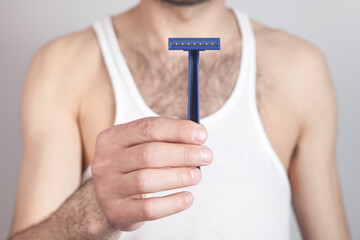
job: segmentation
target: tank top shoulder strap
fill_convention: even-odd
[[[101,20],[95,21],[93,24],[93,28],[97,36],[100,47],[106,67],[110,76],[111,81],[115,99],[116,107],[116,112],[115,117],[114,124],[118,122],[120,116],[119,111],[120,105],[123,101],[123,96],[122,92],[126,84],[123,82],[131,77],[131,73],[125,68],[126,64],[125,60],[121,53],[112,21],[112,17],[108,17]]]
[[[248,15],[242,12],[237,9],[233,9],[233,10],[238,22],[238,26],[240,29],[242,41],[242,51],[241,68],[242,74],[247,77],[240,79],[246,82],[243,87],[245,88],[244,90],[245,94],[243,95],[251,98],[254,93],[252,88],[256,82],[256,53],[255,38],[253,30],[250,19]]]
[[[93,28],[96,34],[106,66],[112,82],[115,91],[116,91],[118,82],[115,80],[120,78],[119,73],[118,67],[116,63],[114,52],[118,43],[114,42],[114,38],[116,39],[114,31],[112,25],[111,19],[112,18],[108,17],[101,20],[99,20],[93,23]]]
[[[254,127],[254,132],[256,133],[272,163],[284,181],[286,189],[289,190],[290,189],[290,185],[286,171],[274,149],[271,144],[270,140],[267,135],[258,110],[257,101],[256,91],[257,73],[257,65],[256,42],[255,36],[250,19],[246,14],[242,13],[237,10],[233,10],[237,16],[243,37],[243,44],[244,58],[242,61],[244,71],[247,71],[247,83],[246,90],[244,96],[246,96],[245,101],[247,101],[248,108],[247,109],[248,116]]]
[[[120,99],[122,94],[120,92],[122,88],[120,79],[122,79],[121,73],[122,73],[119,69],[120,66],[116,63],[120,60],[116,59],[119,57],[114,53],[119,50],[119,46],[117,40],[112,22],[111,17],[108,17],[101,20],[95,21],[93,24],[93,28],[97,36],[103,58],[108,72],[110,76],[116,104],[122,101]],[[115,116],[118,116],[117,112]],[[118,106],[115,107],[118,109]],[[115,118],[115,122],[117,121]]]

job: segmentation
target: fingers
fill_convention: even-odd
[[[143,199],[139,198],[127,198],[114,200],[109,202],[104,206],[103,210],[109,221],[116,228],[122,231],[133,231],[140,227],[147,221],[155,220],[178,213],[190,207],[194,200],[193,196],[190,192],[184,191],[186,192],[180,192],[161,197],[155,197]]]
[[[182,167],[189,166],[187,167],[204,166],[209,165],[212,161],[213,155],[210,149],[204,146],[201,146],[189,144],[165,143],[161,142],[152,142],[150,143],[143,143],[129,148],[116,150],[114,157],[118,171],[124,173],[139,170],[145,168],[177,167]]]
[[[113,193],[123,196],[129,196],[139,194],[153,193],[168,190],[191,186],[195,185],[199,183],[201,179],[201,171],[197,168],[190,168],[187,167],[183,168],[173,168],[151,169],[145,169],[125,174],[116,175],[118,179],[114,179],[115,184]]]
[[[113,144],[119,147],[129,147],[137,144],[156,141],[169,142],[175,142],[193,144],[202,144],[206,141],[207,135],[206,129],[202,125],[189,120],[185,120],[159,117],[150,117],[133,121],[129,123],[117,125],[99,134],[98,141],[108,144]]]
[[[100,133],[97,138],[95,155],[91,167],[97,198],[109,221],[120,230],[133,230],[139,227],[141,222],[157,219],[177,213],[191,206],[193,199],[190,193],[182,192],[158,198],[141,199],[147,193],[152,193],[195,185],[201,181],[201,171],[195,166],[202,166],[210,164],[212,160],[212,153],[208,148],[200,145],[204,144],[207,138],[207,133],[205,127],[192,121],[158,117],[150,117],[115,126]],[[187,202],[185,196],[189,197]]]
[[[139,200],[128,200],[132,201],[128,206],[127,211],[131,212],[133,213],[128,215],[133,218],[128,220],[134,222],[139,222],[155,220],[180,212],[188,208],[192,205],[194,199],[190,192],[181,192],[162,197],[156,197]]]

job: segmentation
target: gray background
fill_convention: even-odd
[[[360,191],[359,184],[360,180],[359,167],[360,148],[359,144],[360,130],[359,124],[360,120],[359,103],[360,75],[359,71],[360,37],[360,2],[353,0],[301,0],[262,0],[236,1],[227,1],[228,6],[234,6],[247,13],[254,18],[271,26],[283,29],[308,40],[320,48],[328,59],[338,98],[340,118],[338,145],[338,163],[342,188],[347,216],[353,239],[360,239]],[[11,222],[16,190],[16,185],[22,152],[20,121],[20,100],[22,84],[30,61],[34,53],[41,45],[58,36],[87,27],[94,20],[108,15],[120,12],[134,5],[138,1],[109,0],[105,1],[87,0],[63,0],[59,1],[49,0],[0,0],[0,112],[1,116],[0,133],[0,202],[0,239],[5,239]],[[299,232],[293,221],[293,239],[300,239]]]

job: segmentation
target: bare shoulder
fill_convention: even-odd
[[[324,126],[324,119],[330,119],[333,121],[325,121],[328,125],[327,131],[333,130],[334,123],[336,118],[336,104],[334,90],[326,61],[321,51],[312,44],[307,41],[281,30],[270,28],[253,20],[252,23],[256,40],[257,62],[257,73],[256,92],[258,108],[267,134],[273,146],[280,157],[286,169],[289,168],[294,149],[305,132],[314,132],[313,129],[320,125]]]
[[[313,112],[314,109],[326,109],[327,112],[334,112],[336,107],[334,90],[330,74],[326,60],[322,52],[316,46],[301,38],[282,30],[270,28],[260,23],[253,21],[254,30],[257,42],[258,62],[260,75],[261,71],[269,77],[260,78],[264,81],[270,81],[281,89],[287,92],[287,96],[298,112],[296,113],[305,117],[309,117],[309,112]]]
[[[93,29],[90,27],[80,31],[74,32],[57,38],[51,41],[50,41],[44,45],[39,49],[38,54],[45,54],[45,55],[50,53],[55,54],[61,54],[64,56],[71,54],[71,52],[78,51],[83,49],[88,46],[90,45],[88,44],[94,43],[94,37],[95,37]]]
[[[87,29],[60,37],[47,43],[40,48],[35,55],[31,67],[34,68],[39,67],[43,71],[47,73],[60,73],[61,76],[73,74],[80,72],[85,68],[89,71],[89,64],[95,64],[99,59],[100,51],[95,34],[92,28],[87,28]]]
[[[89,28],[60,37],[44,45],[38,50],[34,56],[30,66],[25,84],[25,94],[29,93],[46,94],[46,100],[50,97],[60,97],[65,100],[69,101],[69,105],[75,106],[74,102],[79,102],[85,88],[86,89],[105,73],[100,49],[93,28]]]
[[[254,30],[256,38],[259,56],[262,57],[267,58],[275,63],[279,63],[283,66],[290,68],[291,72],[299,74],[304,73],[313,69],[316,67],[326,67],[326,62],[324,56],[320,50],[310,42],[283,30],[270,28],[258,22],[253,21]]]

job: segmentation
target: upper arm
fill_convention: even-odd
[[[22,126],[24,147],[22,164],[19,179],[15,214],[11,234],[22,230],[42,220],[48,216],[79,186],[81,173],[81,143],[78,124],[76,119],[77,113],[77,100],[74,91],[67,78],[66,59],[61,52],[63,45],[60,40],[45,46],[36,54],[32,62],[23,88],[22,105]]]
[[[304,239],[348,239],[346,221],[344,215],[337,171],[335,155],[337,128],[337,110],[336,99],[334,89],[326,62],[320,52],[312,46],[306,46],[303,50],[304,53],[302,61],[304,61],[298,75],[299,79],[296,84],[296,96],[298,100],[298,108],[301,118],[301,131],[289,170],[289,176],[291,183],[293,198],[293,205]]]

